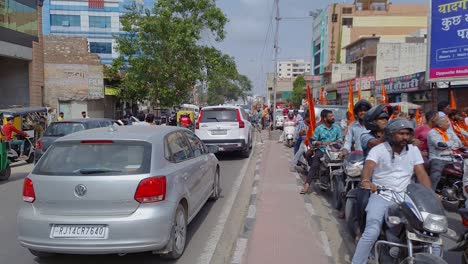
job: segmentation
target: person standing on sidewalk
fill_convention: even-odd
[[[320,164],[320,160],[323,156],[324,150],[325,152],[325,147],[331,143],[336,142],[342,140],[342,136],[340,127],[336,124],[333,112],[329,110],[323,110],[322,112],[324,116],[323,123],[315,129],[314,134],[315,139],[314,145],[318,147],[315,152],[310,163],[310,168],[307,177],[306,181],[300,193],[303,194],[307,193],[312,182],[312,181],[318,177],[319,168]]]
[[[376,195],[377,187],[384,187],[396,192],[403,194],[411,181],[414,172],[419,182],[428,188],[431,188],[431,182],[423,166],[424,161],[418,148],[410,144],[412,140],[414,128],[409,120],[400,118],[397,118],[390,121],[385,130],[384,143],[374,147],[369,153],[366,160],[361,177],[362,179],[362,187],[372,191],[366,210],[367,216],[365,230],[357,245],[355,253],[352,260],[352,264],[366,264],[372,249],[380,233],[383,221],[388,208],[395,203],[385,197],[388,193],[383,191]]]

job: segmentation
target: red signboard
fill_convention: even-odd
[[[91,8],[104,8],[104,0],[88,0],[88,7]]]

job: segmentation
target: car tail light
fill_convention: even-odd
[[[41,138],[40,140],[39,138],[36,142],[35,147],[35,149],[40,150],[42,150]]]
[[[242,119],[241,117],[241,113],[239,109],[237,109],[237,119],[239,124],[239,128],[245,128],[245,123]]]
[[[140,182],[138,186],[134,197],[137,202],[141,203],[150,203],[157,202],[165,200],[166,192],[166,176],[156,176],[158,177],[153,177],[145,179]]]
[[[200,123],[203,113],[203,111],[200,111],[199,114],[198,118],[196,122],[195,129],[199,129]]]
[[[468,218],[462,216],[462,223],[464,226],[468,226]]]
[[[32,203],[34,202],[36,197],[35,196],[34,186],[32,180],[28,178],[25,178],[23,185],[23,201],[25,202]]]

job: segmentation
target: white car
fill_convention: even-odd
[[[243,157],[248,158],[252,149],[253,133],[253,129],[248,117],[248,115],[242,107],[234,106],[210,106],[202,109],[199,115],[195,128],[196,135],[207,145],[214,145],[218,146],[220,152],[226,152],[239,151]]]

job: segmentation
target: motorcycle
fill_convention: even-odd
[[[293,136],[294,138],[295,127],[295,123],[290,121],[288,121],[284,123],[283,134],[284,132],[284,144],[290,148],[294,145]]]
[[[340,157],[342,145],[338,143],[331,143],[325,147],[324,155],[321,160],[318,179],[316,183],[322,191],[331,190],[333,197],[340,197],[344,188],[342,178],[343,171],[342,168],[343,163]],[[342,199],[333,199],[333,206],[336,208],[341,208],[341,204]]]
[[[384,187],[378,188],[377,192],[395,203],[387,211],[378,241],[375,243],[374,250],[376,263],[447,263],[442,258],[443,248],[442,250],[443,243],[440,234],[448,232],[448,221],[443,207],[432,190],[422,185],[413,183],[408,185],[406,192],[403,194],[395,192]]]
[[[346,197],[349,192],[353,190],[358,188],[361,181],[361,174],[365,161],[364,156],[362,151],[353,151],[347,156],[343,162],[343,178],[342,183],[343,181],[343,187],[342,191],[338,193],[334,199],[341,199],[341,205],[345,204],[345,215],[352,215],[351,208],[347,205],[347,201]],[[337,210],[341,210],[341,206],[337,208]]]
[[[34,162],[34,151],[35,153],[34,145],[30,137],[24,137],[17,135],[19,136],[17,136],[19,140],[24,140],[24,155],[27,156],[27,159],[21,159],[20,156],[20,146],[17,145],[13,146],[8,142],[6,142],[7,144],[7,156],[10,163],[18,162],[23,160],[30,164]]]
[[[463,193],[463,183],[464,163],[464,159],[468,159],[468,154],[464,152],[458,151],[452,154],[442,155],[451,158],[451,162],[444,167],[441,178],[436,188],[436,192],[442,196],[443,202],[453,205],[458,206],[458,208],[464,207],[465,203],[465,197]]]
[[[464,234],[462,234],[459,238],[455,247],[450,249],[449,250],[449,251],[458,252],[463,252],[463,253],[461,257],[461,263],[464,264],[468,263],[468,229],[467,229]],[[462,218],[462,222],[465,227],[468,227],[468,209],[466,208],[462,208],[458,210],[458,212]]]

